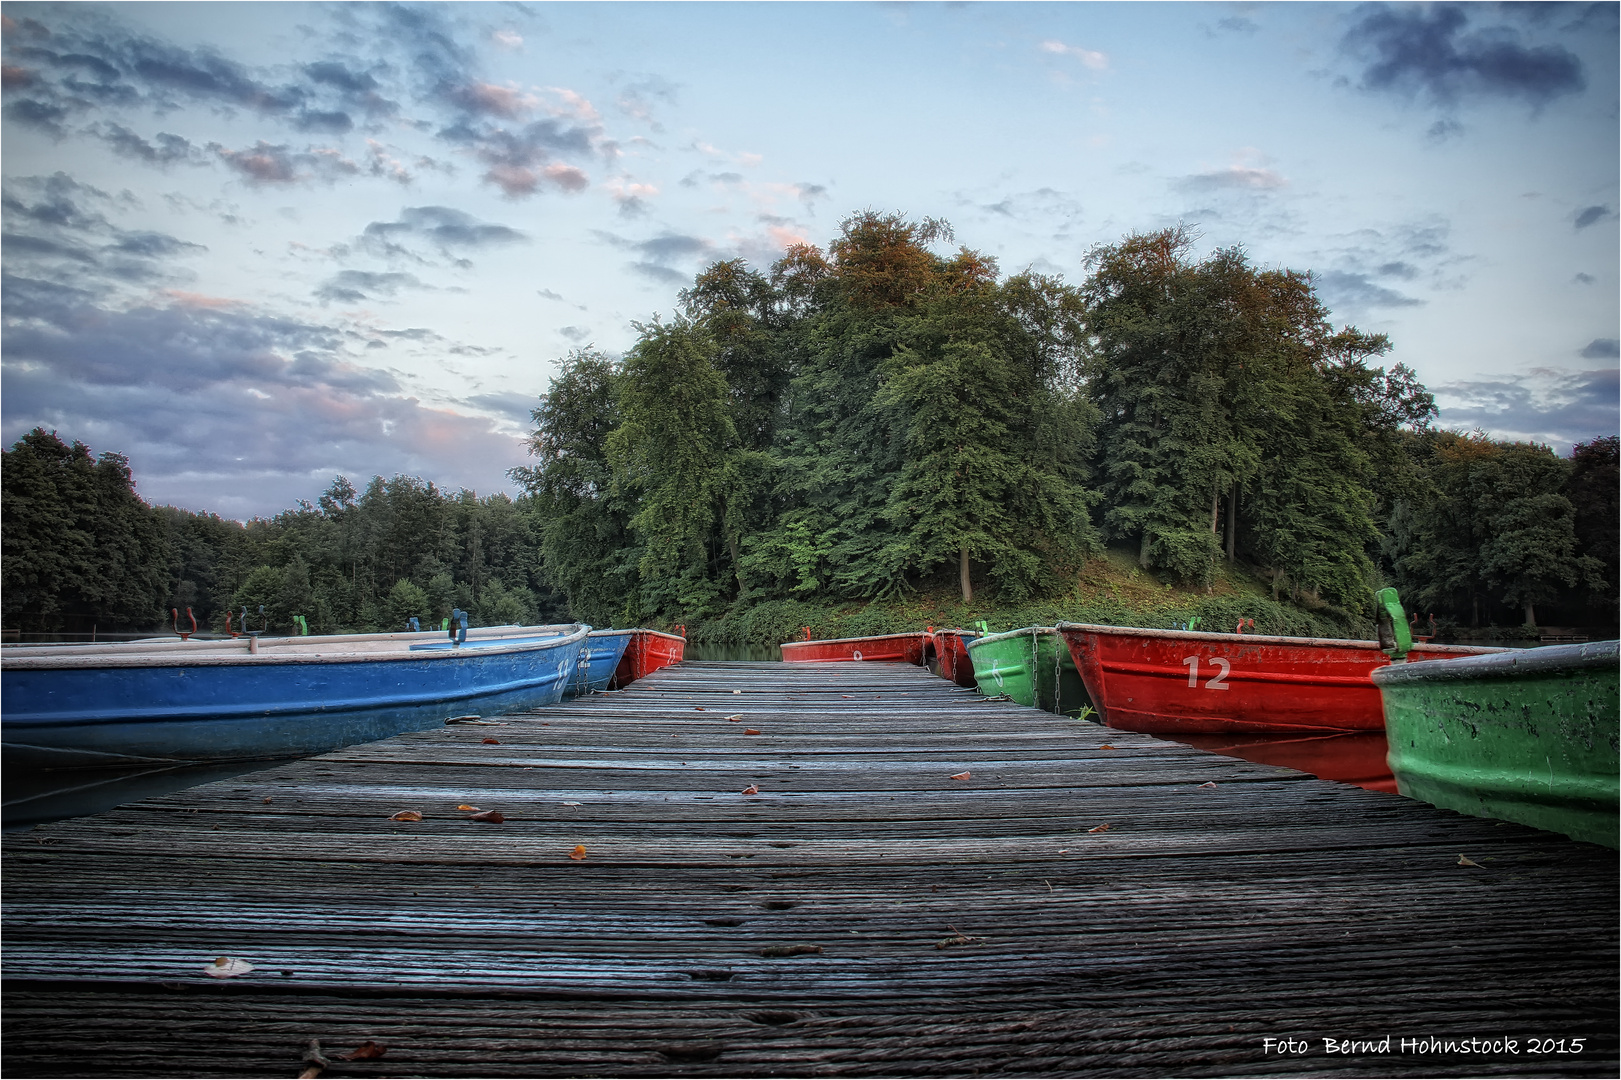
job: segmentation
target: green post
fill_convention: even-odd
[[[1407,654],[1412,648],[1412,640],[1406,614],[1399,601],[1395,588],[1384,588],[1375,593],[1377,623],[1380,648],[1396,663],[1404,662]]]

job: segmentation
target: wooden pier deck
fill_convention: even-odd
[[[1605,849],[978,697],[913,667],[687,663],[615,693],[550,706],[494,726],[455,725],[357,747],[6,838],[4,846],[4,1071],[7,1076],[298,1076],[311,1038],[330,1059],[370,1041],[388,1048],[378,1060],[334,1061],[322,1076],[1342,1076],[1617,1075],[1617,858]],[[227,980],[202,971],[218,955],[248,961],[255,970]],[[1336,1053],[1324,1040],[1385,1040],[1391,1046]],[[503,824],[475,822],[461,805],[502,812]],[[1265,1038],[1305,1040],[1303,1052],[1282,1051]]]

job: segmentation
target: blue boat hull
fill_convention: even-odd
[[[564,696],[571,696],[606,690],[635,631],[593,631],[588,635],[574,675]]]
[[[256,760],[307,755],[438,725],[458,714],[520,710],[559,701],[574,673],[584,641],[584,634],[543,647],[501,651],[477,647],[436,654],[413,653],[397,659],[197,665],[7,670],[0,684],[5,759],[8,765],[63,767],[160,761]]]

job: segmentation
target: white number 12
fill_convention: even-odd
[[[1206,682],[1205,689],[1212,690],[1225,690],[1229,689],[1224,682],[1230,672],[1231,666],[1229,661],[1222,657],[1211,657],[1211,663],[1219,667],[1219,673]],[[1185,657],[1182,663],[1189,667],[1188,687],[1198,687],[1199,659],[1197,655]]]

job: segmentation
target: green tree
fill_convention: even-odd
[[[29,633],[69,632],[154,626],[168,615],[161,607],[171,592],[169,538],[160,518],[137,496],[127,460],[117,453],[103,453],[94,461],[84,443],[65,444],[55,433],[36,427],[3,454],[0,477],[3,487],[3,616],[12,626]]]
[[[626,358],[619,397],[620,423],[607,440],[616,491],[635,497],[639,508],[628,524],[639,542],[640,610],[666,615],[713,610],[723,588],[709,571],[716,553],[716,527],[724,515],[726,460],[737,436],[728,411],[728,384],[713,364],[714,344],[705,331],[681,316],[670,323],[637,324],[641,337]]]
[[[634,510],[634,498],[615,491],[607,447],[608,436],[619,424],[618,388],[621,380],[619,364],[598,350],[588,349],[569,353],[532,416],[537,426],[527,446],[538,462],[535,466],[514,468],[510,475],[528,491],[527,515],[538,538],[541,574],[565,594],[568,610],[573,617],[600,626],[612,625],[634,587],[636,570],[628,521]]]

